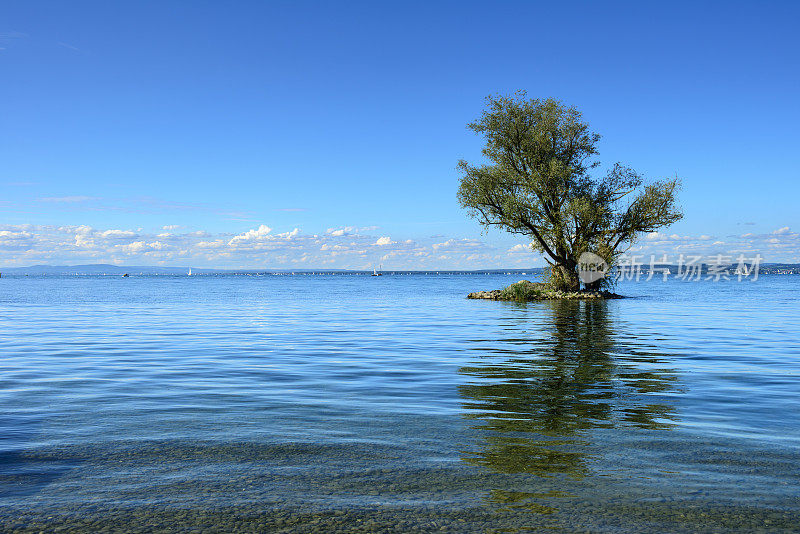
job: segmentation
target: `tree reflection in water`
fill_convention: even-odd
[[[536,309],[526,309],[525,305],[509,311],[519,312],[510,326],[507,339],[479,341],[483,352],[479,363],[459,370],[471,380],[459,388],[468,417],[475,419],[482,438],[473,450],[465,452],[464,461],[502,473],[536,475],[540,477],[567,477],[578,480],[590,475],[591,446],[603,428],[618,431],[624,428],[667,429],[674,423],[674,408],[664,402],[665,396],[677,390],[675,370],[662,368],[663,356],[630,342],[623,342],[615,330],[607,302],[552,301],[532,304]],[[536,498],[564,496],[558,491],[532,492],[493,489],[489,496],[491,503],[523,507],[533,512],[549,513],[553,508],[534,502]],[[531,312],[544,312],[543,324],[531,323]]]

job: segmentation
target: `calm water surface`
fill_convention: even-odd
[[[800,276],[763,276],[756,282],[654,282],[622,285],[619,291],[634,298],[596,303],[543,302],[524,304],[465,300],[468,291],[506,286],[519,275],[324,276],[66,277],[3,277],[0,281],[0,531],[194,531],[388,531],[519,532],[540,530],[608,532],[800,531]]]

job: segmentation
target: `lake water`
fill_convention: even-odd
[[[520,275],[302,276],[3,277],[0,281],[0,531],[74,531],[521,532],[542,530],[608,532],[800,531],[800,276],[762,276],[755,282],[646,282],[622,284],[617,291],[633,298],[596,303],[542,302],[525,304],[466,300],[466,292],[505,286]]]

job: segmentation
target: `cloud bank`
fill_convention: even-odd
[[[112,263],[122,265],[161,265],[251,269],[284,268],[326,268],[369,269],[381,263],[387,269],[448,269],[525,268],[545,265],[541,255],[532,251],[530,243],[517,241],[499,245],[477,239],[437,236],[417,240],[378,234],[375,227],[350,227],[330,228],[323,234],[304,234],[299,228],[278,232],[265,223],[238,233],[214,233],[206,231],[182,231],[180,225],[165,225],[150,233],[139,230],[110,228],[102,229],[85,226],[0,225],[0,265],[9,267],[40,264]],[[668,234],[655,232],[644,236],[628,251],[629,255],[667,254],[674,259],[678,254],[711,256],[761,253],[765,261],[800,262],[800,235],[786,226],[765,234],[749,233],[725,236]]]

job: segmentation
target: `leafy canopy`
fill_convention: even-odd
[[[581,252],[590,251],[599,254],[611,264],[623,248],[630,245],[642,232],[650,232],[679,220],[682,214],[676,204],[678,178],[645,184],[643,178],[632,169],[617,162],[605,175],[594,177],[591,172],[599,165],[596,146],[601,136],[589,129],[578,110],[555,100],[526,99],[524,91],[511,96],[488,97],[486,108],[480,118],[467,126],[485,138],[483,153],[489,164],[472,165],[462,159],[457,166],[462,174],[458,194],[459,202],[486,227],[498,226],[512,233],[530,236],[535,250],[543,252],[550,263],[574,271]]]

